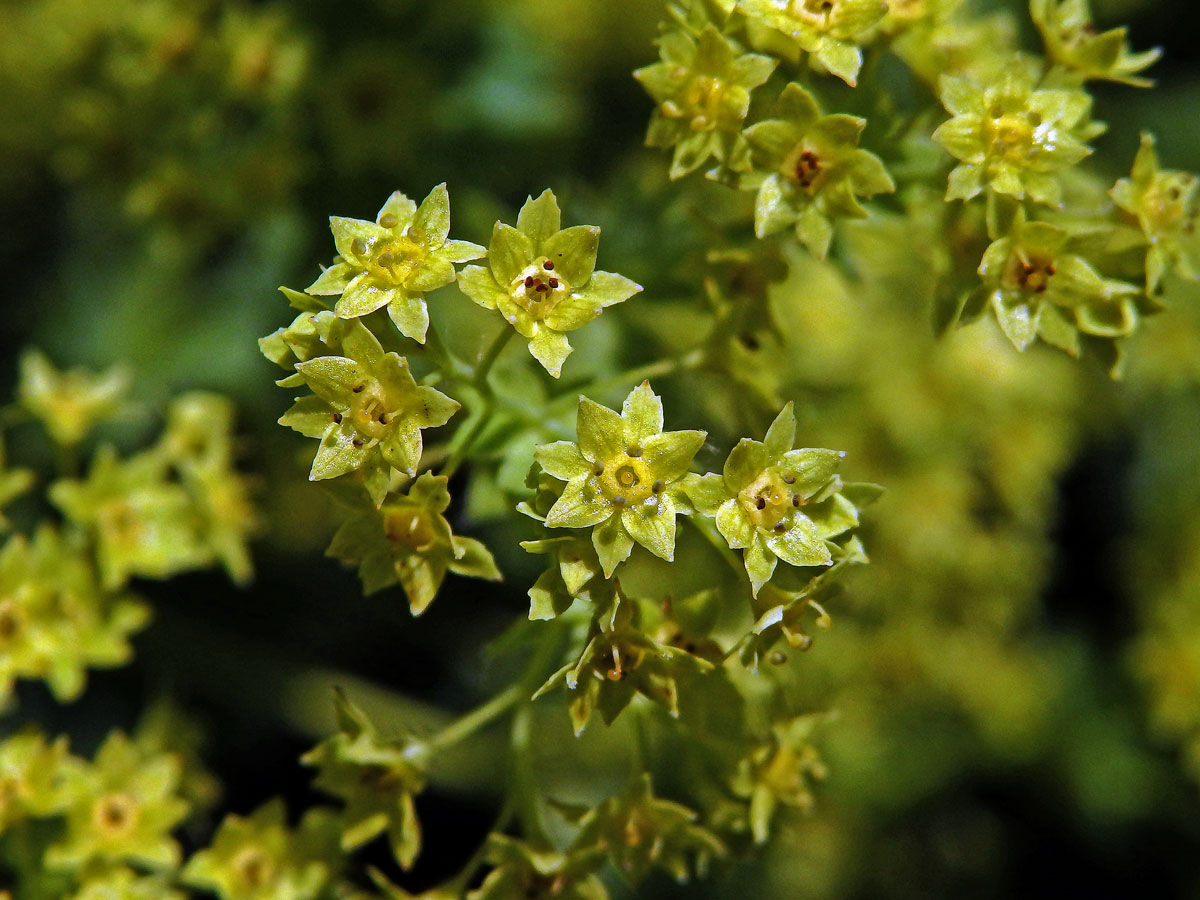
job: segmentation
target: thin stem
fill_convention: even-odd
[[[497,335],[485,351],[471,377],[472,386],[480,393],[480,403],[467,423],[456,433],[446,462],[439,473],[447,477],[452,476],[466,459],[473,445],[490,422],[496,399],[488,378],[495,363],[515,332],[506,325]]]
[[[589,390],[599,393],[610,387],[619,387],[656,377],[665,376],[698,368],[704,363],[704,353],[702,348],[696,348],[680,356],[665,359],[635,367],[592,382],[586,385]],[[550,406],[575,402],[579,393],[573,390],[554,396],[550,402]]]
[[[487,379],[493,366],[508,343],[516,332],[506,324],[485,351],[474,371],[473,382],[487,396],[491,396],[492,391]]]
[[[473,710],[467,713],[437,734],[428,742],[431,750],[440,750],[455,745],[488,725],[506,713],[517,704],[525,693],[520,684],[515,684]]]
[[[468,379],[472,377],[473,373],[470,367],[452,355],[441,340],[440,335],[433,323],[431,322],[426,334],[426,342],[424,347],[433,359],[437,368],[441,369],[444,374],[460,378]]]

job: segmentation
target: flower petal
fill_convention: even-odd
[[[542,244],[558,232],[561,226],[561,216],[555,195],[548,188],[536,199],[530,197],[523,206],[518,215],[517,228],[531,240],[535,248],[540,248]]]
[[[568,228],[553,234],[546,238],[540,252],[554,262],[556,272],[560,273],[572,285],[582,285],[592,276],[596,262],[600,231],[599,227],[582,225]]]
[[[432,247],[440,247],[445,241],[449,233],[450,221],[449,198],[446,184],[442,183],[434,188],[424,200],[416,211],[408,232],[421,244]]]
[[[741,549],[749,546],[755,538],[756,530],[743,508],[736,498],[730,498],[722,503],[716,511],[715,520],[718,530],[732,549]]]
[[[660,433],[663,427],[663,410],[661,398],[652,391],[649,381],[645,380],[628,395],[623,403],[621,417],[623,424],[625,438],[630,441],[641,441]]]
[[[605,577],[610,578],[617,567],[628,558],[634,542],[623,525],[620,516],[612,515],[608,520],[594,529],[592,535],[592,540]]]
[[[546,526],[551,527],[560,527],[583,528],[594,526],[606,520],[613,512],[610,502],[589,478],[579,477],[568,482],[559,498],[551,508],[546,519]]]
[[[674,481],[686,474],[696,453],[704,443],[706,432],[690,430],[654,434],[638,442],[648,466],[655,476],[669,482]]]
[[[673,561],[676,527],[676,513],[673,500],[666,494],[650,499],[645,503],[624,510],[621,514],[621,521],[629,535],[638,543],[657,556],[667,561]]]
[[[535,448],[534,456],[539,465],[549,474],[555,478],[568,481],[590,470],[592,466],[583,456],[576,444],[568,441],[559,441],[548,444],[539,445]]]
[[[616,412],[585,397],[581,396],[577,416],[577,433],[578,445],[584,457],[592,462],[603,462],[622,452],[625,446],[624,429],[622,419]]]

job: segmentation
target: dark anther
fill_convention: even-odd
[[[553,270],[555,266],[553,261],[547,259],[543,264],[543,268],[548,271]]]
[[[659,479],[653,482],[652,487],[652,492],[656,494],[660,493],[664,490],[665,486],[663,480]]]
[[[548,291],[547,285],[539,281],[536,286],[535,290],[540,293],[543,293]]]
[[[364,389],[364,385],[359,384],[352,387],[352,392],[357,393],[361,393]]]
[[[612,504],[617,507],[620,508],[625,506],[627,502],[627,498],[622,495],[618,495],[612,498]]]
[[[381,412],[377,417],[380,424],[386,425],[388,421],[388,417],[386,412]]]
[[[1056,272],[1056,267],[1052,264],[1047,264],[1045,267],[1045,273],[1049,276],[1053,276]]]
[[[786,530],[786,525],[782,522],[780,522],[775,525],[773,530],[777,534],[783,534]]]
[[[790,485],[796,483],[796,476],[789,474],[784,476],[783,475],[783,480],[786,484]]]
[[[355,439],[351,442],[355,448],[361,448],[363,445],[363,441],[359,439]]]
[[[642,448],[635,446],[628,446],[626,449],[626,454],[632,458],[640,458],[643,454]]]
[[[548,282],[550,288],[554,289],[558,288],[559,284],[559,280],[555,278],[550,278]]]
[[[527,276],[524,283],[526,288],[528,289],[532,288],[534,284],[534,280],[533,276]]]
[[[756,501],[756,506],[758,510],[764,510],[767,504],[765,497],[759,496]]]
[[[603,462],[597,462],[593,470],[594,475],[598,476],[602,475],[605,469]]]
[[[332,419],[335,424],[339,424],[342,422],[343,418],[341,414],[336,412],[332,414]]]
[[[800,498],[799,494],[792,494],[792,505],[797,508],[801,505]]]

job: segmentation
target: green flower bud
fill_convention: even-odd
[[[741,187],[756,187],[755,233],[761,238],[794,224],[797,237],[816,257],[825,258],[836,218],[863,218],[868,215],[856,198],[891,192],[896,188],[881,161],[874,155],[857,147],[866,120],[842,114],[822,116],[812,95],[794,82],[785,88],[776,108],[780,118],[759,122],[745,131],[757,173],[743,178]]]
[[[1045,43],[1048,56],[1079,82],[1090,80],[1108,80],[1138,87],[1151,87],[1154,81],[1136,75],[1151,65],[1161,56],[1161,50],[1157,48],[1139,53],[1130,52],[1126,28],[1119,27],[1100,33],[1094,27],[1088,0],[1030,0],[1030,14]]]
[[[357,509],[336,532],[327,554],[349,564],[357,564],[365,593],[370,594],[397,583],[405,589],[413,615],[420,615],[433,600],[447,572],[498,581],[502,577],[489,551],[480,541],[453,534],[443,514],[450,504],[446,477],[424,473],[412,484],[407,495],[393,496],[378,509]]]
[[[726,37],[714,26],[709,25],[695,38],[682,29],[667,31],[657,41],[662,61],[636,70],[634,75],[658,104],[653,115],[646,141],[650,147],[675,148],[669,176],[676,179],[694,171],[711,158],[727,166],[736,167],[745,147],[739,133],[749,109],[751,92],[766,81],[776,67],[776,61],[767,56],[743,53],[739,45]]]
[[[946,200],[970,200],[987,188],[999,194],[1053,206],[1060,204],[1062,192],[1056,173],[1079,162],[1093,151],[1084,143],[1104,131],[1104,125],[1089,121],[1091,97],[1080,88],[1050,90],[1033,88],[1033,73],[1018,61],[981,87],[963,79],[947,76],[940,80],[940,97],[952,117],[937,128],[931,137],[961,162],[950,174]]]
[[[731,786],[736,795],[749,801],[748,815],[750,828],[756,843],[763,843],[768,839],[771,822],[777,809],[781,805],[809,812],[814,804],[811,783],[825,779],[826,770],[810,741],[813,731],[823,720],[823,716],[807,715],[773,726],[771,739],[759,745],[741,760]]]
[[[827,71],[854,87],[863,60],[860,44],[873,38],[872,29],[887,13],[890,6],[883,0],[739,0],[738,9],[746,18],[752,41],[796,61],[802,52],[809,54],[809,65],[817,71]],[[757,39],[755,28],[771,30],[782,36],[782,40]]]
[[[1137,218],[1149,246],[1146,257],[1146,292],[1148,296],[1158,292],[1162,278],[1167,271],[1174,271],[1182,277],[1192,280],[1200,279],[1200,236],[1197,232],[1197,219],[1200,215],[1200,184],[1194,174],[1180,171],[1160,169],[1153,136],[1143,133],[1130,178],[1119,179],[1110,192],[1118,207]]]
[[[520,210],[516,227],[496,222],[488,252],[490,267],[468,266],[458,276],[458,286],[469,298],[486,309],[498,310],[519,334],[528,340],[529,351],[552,377],[559,377],[563,362],[573,350],[564,333],[578,329],[599,316],[606,307],[620,303],[642,290],[640,286],[620,275],[595,270],[600,229],[594,226],[575,226],[561,230],[561,215],[554,193],[548,189],[536,199],[530,198]]]
[[[606,579],[629,555],[635,542],[666,561],[673,561],[675,541],[675,516],[691,511],[680,484],[707,433],[700,431],[662,432],[663,416],[661,400],[645,381],[627,396],[620,414],[581,396],[577,421],[578,444],[564,441],[537,447],[535,459],[549,475],[566,483],[561,495],[548,512],[545,522],[548,527],[593,528],[592,541]]]
[[[31,727],[0,740],[0,834],[26,819],[46,817],[60,813],[70,805],[74,792],[78,789],[85,770],[83,762],[69,755],[65,736],[48,743],[42,735]]]
[[[447,240],[450,226],[449,200],[445,183],[434,188],[419,207],[402,193],[394,192],[378,213],[375,222],[337,217],[329,219],[339,257],[306,291],[314,296],[341,296],[333,309],[339,318],[361,317],[386,306],[390,317],[404,335],[424,344],[429,319],[425,293],[449,284],[455,280],[454,264],[483,257],[485,249],[469,242]]]
[[[181,767],[178,758],[171,754],[149,755],[119,732],[114,732],[105,741],[84,777],[84,782],[68,809],[65,836],[47,850],[45,860],[49,868],[77,868],[91,860],[114,862],[123,861],[152,868],[173,868],[180,863],[180,849],[169,833],[188,813],[188,805],[178,794]]]

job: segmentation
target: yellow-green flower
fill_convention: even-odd
[[[496,833],[488,837],[486,859],[493,867],[480,887],[468,894],[468,900],[608,900],[608,894],[595,872],[603,866],[604,856],[597,853],[559,852],[547,847],[543,848]]]
[[[288,828],[283,800],[276,799],[259,808],[249,817],[230,815],[223,820],[210,847],[197,853],[189,860],[182,873],[182,880],[187,884],[215,892],[222,900],[312,900],[320,894],[331,877],[330,853],[336,845],[330,846],[324,833],[332,823],[325,816],[315,817],[310,811],[296,831]]]
[[[794,82],[784,89],[776,111],[779,117],[754,124],[745,133],[757,173],[743,178],[742,187],[756,187],[755,232],[761,238],[794,224],[797,237],[816,257],[825,258],[833,233],[834,218],[863,218],[868,215],[857,199],[895,190],[893,181],[876,155],[858,148],[859,137],[867,120],[843,114],[822,116],[812,95]]]
[[[67,900],[187,900],[181,891],[173,889],[167,877],[163,875],[142,875],[126,867],[121,866],[87,876],[85,883],[78,892],[71,895]]]
[[[46,851],[46,864],[51,868],[78,868],[88,861],[127,862],[152,868],[172,868],[180,862],[180,848],[170,833],[188,813],[188,805],[178,794],[181,767],[179,759],[171,754],[147,755],[121,732],[113,732],[104,743],[84,778],[84,783],[68,810],[65,836]]]
[[[600,230],[594,226],[574,226],[562,230],[560,210],[553,192],[547,189],[537,199],[529,198],[520,211],[516,228],[497,221],[488,251],[489,267],[467,266],[458,276],[458,286],[469,298],[486,309],[498,310],[519,334],[528,340],[529,351],[551,376],[558,377],[563,363],[572,351],[565,332],[576,330],[599,316],[605,307],[623,302],[643,288],[621,275],[595,270]]]
[[[732,549],[743,549],[743,561],[755,596],[771,577],[779,558],[793,566],[829,566],[834,561],[828,541],[858,526],[857,507],[841,494],[842,483],[836,471],[845,453],[826,449],[794,449],[796,422],[789,402],[770,426],[762,443],[744,437],[727,457],[722,475],[710,474],[690,480],[686,489],[698,513],[715,517],[717,529]]]
[[[338,317],[347,318],[362,316],[386,306],[390,317],[402,334],[424,344],[429,319],[425,293],[449,284],[455,280],[454,264],[483,257],[484,248],[468,242],[447,240],[450,226],[449,200],[445,183],[432,190],[419,207],[401,192],[392,193],[374,222],[331,216],[330,223],[339,257],[306,291],[317,296],[341,295],[333,309]]]
[[[1158,48],[1138,53],[1129,51],[1126,27],[1117,27],[1101,33],[1094,27],[1088,0],[1030,0],[1030,15],[1045,41],[1048,56],[1080,82],[1087,80],[1108,80],[1138,87],[1150,87],[1154,82],[1137,74],[1151,65],[1162,55]]]
[[[336,532],[326,554],[349,564],[357,564],[365,593],[369,594],[398,583],[405,589],[413,615],[421,615],[433,600],[448,571],[459,575],[496,581],[502,578],[489,550],[478,540],[453,534],[444,514],[450,503],[446,477],[423,473],[412,485],[406,495],[393,496],[378,509],[357,509]]]
[[[819,71],[827,71],[854,87],[863,60],[860,44],[872,38],[872,29],[888,12],[888,4],[882,0],[739,0],[738,10],[746,16],[753,36],[755,26],[768,28],[785,39],[767,42],[767,48],[797,61],[801,52],[809,54],[810,65]]]
[[[26,818],[41,818],[59,813],[70,804],[74,791],[78,788],[84,769],[83,763],[69,754],[65,736],[48,743],[42,734],[30,727],[0,740],[0,835]]]
[[[1200,235],[1197,231],[1197,220],[1200,215],[1199,180],[1189,172],[1160,169],[1153,136],[1143,133],[1130,178],[1121,178],[1109,192],[1119,208],[1136,217],[1149,245],[1145,260],[1147,296],[1156,293],[1166,272],[1171,269],[1184,278],[1195,280],[1200,277]]]
[[[741,47],[710,24],[696,38],[681,29],[667,31],[657,41],[662,61],[637,70],[634,75],[659,105],[653,114],[646,141],[650,147],[675,148],[669,176],[676,179],[696,170],[710,158],[735,168],[745,147],[739,131],[749,110],[751,91],[768,80],[777,63],[769,56],[744,53]]]
[[[808,812],[814,804],[811,784],[824,779],[826,770],[811,742],[812,731],[822,722],[822,717],[809,715],[776,724],[773,728],[771,738],[757,746],[741,760],[731,786],[735,794],[749,801],[748,815],[750,828],[756,843],[764,843],[768,838],[772,818],[780,804]]]
[[[1057,207],[1063,194],[1056,173],[1079,162],[1093,151],[1084,143],[1104,131],[1103,125],[1089,121],[1091,98],[1083,89],[1034,89],[1031,71],[1018,59],[982,87],[960,78],[945,76],[940,81],[940,99],[953,117],[937,128],[932,137],[961,163],[950,173],[946,200],[969,200],[987,188],[997,193]]]
[[[324,480],[364,469],[364,484],[378,506],[387,492],[389,466],[411,476],[416,474],[423,450],[422,429],[441,426],[461,407],[457,402],[433,388],[416,384],[406,360],[393,352],[385,353],[376,337],[358,321],[347,325],[341,341],[342,356],[323,356],[296,364],[297,380],[311,388],[314,395],[300,398],[278,422],[321,441],[310,472],[310,480]]]
[[[592,540],[606,579],[628,556],[635,541],[664,560],[673,560],[677,512],[691,512],[680,485],[707,433],[701,431],[663,432],[663,412],[661,400],[645,381],[626,397],[621,414],[581,396],[577,419],[577,443],[562,441],[537,447],[534,458],[550,476],[566,482],[561,496],[546,515],[547,527],[593,528]]]
[[[78,445],[98,421],[111,417],[117,411],[130,382],[129,372],[118,364],[102,374],[79,369],[59,372],[44,354],[33,348],[22,353],[17,395],[22,405],[42,422],[56,443],[65,446]]]
[[[346,807],[341,817],[341,846],[344,851],[353,851],[386,830],[396,861],[405,869],[411,868],[420,850],[421,836],[413,797],[424,788],[428,751],[426,745],[414,739],[384,742],[367,716],[339,691],[335,699],[340,732],[327,739],[303,756],[301,762],[320,768],[314,783],[318,789],[344,800]]]
[[[1007,337],[1018,350],[1024,350],[1037,336],[1076,357],[1080,354],[1080,333],[1110,339],[1127,336],[1137,327],[1139,316],[1134,297],[1139,291],[1134,286],[1102,277],[1088,262],[1070,251],[1070,234],[1062,228],[1039,222],[1020,223],[1011,234],[990,244],[979,268],[987,300]]]

